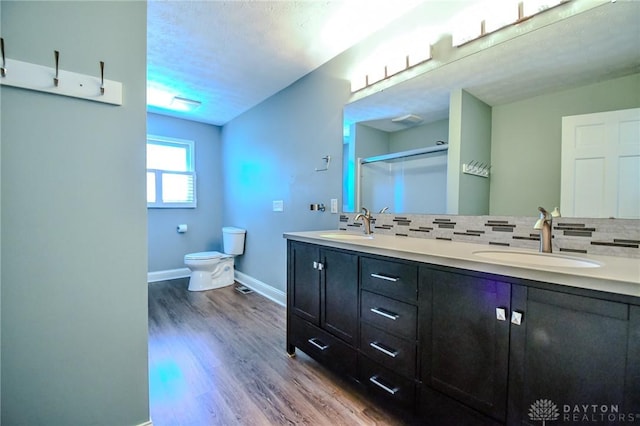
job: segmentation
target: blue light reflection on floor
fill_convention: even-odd
[[[186,381],[182,371],[178,363],[175,360],[167,359],[160,362],[158,361],[154,363],[153,367],[150,371],[149,378],[150,398],[163,404],[169,404],[177,399],[184,397],[188,389],[186,385]]]

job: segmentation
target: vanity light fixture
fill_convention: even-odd
[[[459,47],[489,34],[519,23],[547,10],[554,8],[572,0],[511,0],[500,2],[488,0],[478,5],[474,6],[473,10],[466,10],[461,16],[457,17],[449,24],[453,26],[450,31],[452,38],[452,47]],[[413,49],[402,58],[385,59],[384,64],[379,66],[380,62],[366,66],[351,79],[351,92],[354,93],[432,59],[431,43],[425,43],[427,49],[417,50]],[[486,18],[478,21],[477,17],[479,13],[484,13]],[[395,50],[407,49],[402,43],[395,43],[400,44]],[[374,56],[380,56],[379,52]]]
[[[428,61],[432,59],[431,50],[431,44],[428,44],[425,49],[419,50],[415,50],[411,53],[406,55],[402,58],[396,58],[393,60],[389,60],[387,65],[371,67],[368,72],[362,72],[351,79],[351,92],[353,93],[370,86],[380,81],[385,80],[395,75]]]
[[[452,46],[458,47],[489,34],[516,23],[523,19],[524,1],[508,0],[510,1],[496,2],[488,1],[478,5],[471,10],[467,10],[463,15],[455,18],[452,31]],[[540,3],[549,3],[549,0],[531,0]],[[478,20],[478,15],[483,15],[482,19]]]
[[[468,13],[464,15],[464,20],[459,20],[452,31],[452,46],[458,47],[491,33],[498,31],[511,25],[516,24],[562,4],[570,2],[572,0],[524,0],[517,2],[512,1],[506,4],[494,2],[488,2],[484,4],[482,8],[476,10],[488,10],[484,13],[488,16],[478,22],[474,17],[476,15]]]
[[[569,2],[571,0],[525,0],[521,2],[522,6],[522,10],[521,14],[520,19],[528,18],[537,14],[553,8],[563,3]]]

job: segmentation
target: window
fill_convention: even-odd
[[[152,136],[147,136],[147,207],[152,208],[196,208],[196,177],[194,163],[194,142],[192,141]]]

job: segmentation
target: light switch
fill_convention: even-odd
[[[336,199],[331,199],[331,213],[338,213],[338,200]]]
[[[274,213],[275,212],[282,212],[283,210],[283,200],[274,200],[272,203]]]

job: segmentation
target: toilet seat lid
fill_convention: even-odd
[[[224,254],[216,251],[211,251],[207,252],[201,252],[193,253],[185,255],[185,259],[188,260],[207,260],[219,258],[223,257],[227,257]]]

